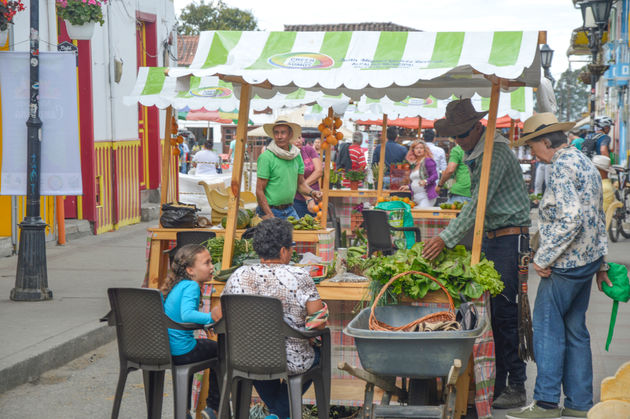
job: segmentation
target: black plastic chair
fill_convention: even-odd
[[[171,261],[177,251],[183,246],[189,244],[199,244],[203,243],[208,240],[216,237],[216,233],[209,231],[181,231],[176,233],[176,246],[171,249],[166,250],[163,252],[169,255],[169,261]]]
[[[380,251],[386,255],[392,254],[397,250],[392,242],[391,232],[414,232],[416,242],[421,241],[421,231],[416,227],[395,227],[391,226],[388,219],[388,215],[385,210],[362,210],[368,242],[368,254],[370,255],[376,251]]]
[[[221,329],[215,329],[216,333],[224,334],[225,368],[219,413],[219,418],[227,417],[230,393],[232,397],[232,406],[235,412],[234,418],[248,419],[252,390],[253,380],[266,380],[285,379],[288,384],[291,418],[302,418],[302,384],[312,379],[315,389],[319,419],[329,419],[331,363],[330,332],[328,328],[310,331],[295,330],[284,321],[281,301],[275,298],[253,295],[222,295],[221,304],[223,316]],[[286,337],[308,339],[321,335],[322,343],[319,363],[302,374],[290,375],[287,368],[286,349]]]
[[[127,376],[130,372],[141,369],[143,373],[148,418],[161,418],[165,370],[172,369],[174,401],[174,419],[185,419],[190,400],[191,380],[194,373],[210,368],[215,368],[219,371],[219,358],[212,358],[204,361],[182,365],[172,364],[167,328],[183,330],[192,330],[204,328],[204,325],[193,323],[176,323],[165,315],[160,292],[154,289],[140,288],[109,288],[108,293],[111,310],[101,321],[108,321],[109,325],[116,327],[120,364],[119,377],[111,417],[113,419],[118,417]],[[221,374],[216,375],[221,379]]]

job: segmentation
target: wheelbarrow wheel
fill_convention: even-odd
[[[408,405],[439,405],[437,385],[437,378],[430,378],[428,379],[409,379]]]

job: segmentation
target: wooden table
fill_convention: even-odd
[[[452,219],[457,217],[461,210],[443,209],[435,207],[435,208],[411,208],[412,217],[415,219]]]
[[[151,235],[148,265],[148,286],[151,288],[159,288],[166,275],[168,268],[168,256],[163,252],[169,248],[169,241],[175,241],[177,232],[188,231],[192,231],[215,232],[217,237],[221,237],[225,235],[225,229],[199,228],[188,229],[162,228],[149,228],[148,231]],[[300,243],[314,243],[317,255],[319,256],[320,234],[333,234],[334,230],[329,228],[318,230],[294,230],[293,235],[294,241]],[[239,238],[246,230],[236,230],[236,237]]]

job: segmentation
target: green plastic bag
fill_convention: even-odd
[[[415,226],[411,211],[411,206],[403,201],[387,201],[376,204],[375,208],[387,211],[390,213],[389,219],[390,223],[393,227],[413,227]],[[404,232],[405,241],[401,244],[401,240],[397,240],[395,235],[394,242],[395,245],[400,248],[404,246],[409,250],[415,243],[415,236],[414,232]],[[402,225],[400,225],[400,218],[399,214],[402,209]]]
[[[613,305],[612,309],[608,335],[605,348],[607,352],[612,338],[617,315],[619,302],[627,302],[630,298],[630,282],[628,278],[628,271],[626,266],[614,263],[609,263],[608,276],[613,285],[612,288],[605,283],[602,284],[602,291],[613,300]]]

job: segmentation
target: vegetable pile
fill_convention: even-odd
[[[459,301],[459,292],[468,299],[480,298],[484,291],[488,291],[495,297],[505,288],[499,274],[494,267],[494,263],[484,258],[477,265],[471,266],[471,253],[463,246],[459,245],[451,249],[446,248],[433,262],[422,257],[424,243],[420,242],[415,244],[411,249],[398,250],[394,255],[375,257],[365,273],[373,281],[372,286],[379,289],[390,280],[393,276],[403,272],[412,270],[424,272],[436,278],[448,291],[455,301]],[[401,294],[405,295],[413,299],[421,299],[430,291],[435,291],[440,289],[439,285],[427,278],[418,275],[410,274],[396,280],[388,289],[385,295],[386,300],[396,301]]]
[[[303,218],[297,219],[291,215],[287,219],[293,226],[294,230],[319,230],[323,228],[319,223],[317,219],[307,213]]]

